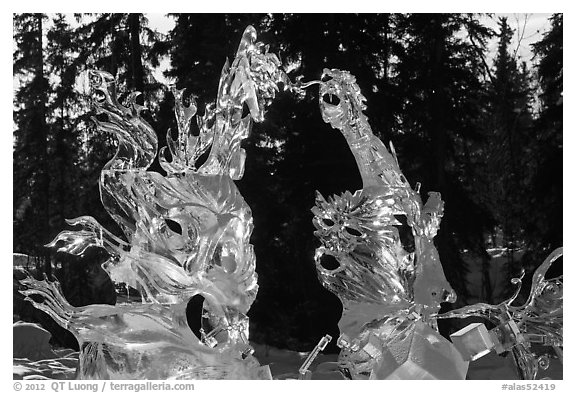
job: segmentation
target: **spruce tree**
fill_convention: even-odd
[[[483,185],[480,191],[497,222],[497,230],[502,233],[502,243],[497,245],[504,248],[507,255],[505,273],[509,279],[519,276],[522,267],[519,262],[518,250],[523,246],[523,229],[525,220],[526,206],[525,201],[529,191],[526,187],[527,169],[529,164],[528,145],[533,133],[532,131],[530,76],[526,66],[518,63],[511,53],[511,40],[514,33],[505,18],[499,18],[499,42],[493,69],[493,77],[489,84],[487,98],[488,102],[485,121],[487,141],[484,152],[486,162],[485,171],[481,176]],[[507,284],[501,296],[506,296],[513,288]]]
[[[13,152],[14,168],[14,219],[14,238],[13,251],[45,257],[45,272],[51,275],[51,263],[42,245],[50,241],[49,202],[50,180],[48,170],[48,126],[46,120],[49,84],[46,77],[43,50],[43,27],[47,17],[43,14],[15,14],[13,18],[16,49],[13,54],[14,65],[13,72],[19,85],[14,98],[14,148]]]
[[[81,105],[75,86],[78,69],[75,58],[79,51],[79,46],[73,30],[64,14],[58,14],[52,17],[52,25],[47,31],[46,60],[46,69],[51,78],[50,89],[50,98],[48,106],[47,121],[50,128],[50,136],[48,145],[50,158],[48,168],[51,177],[50,188],[50,206],[52,230],[51,237],[55,236],[65,225],[65,219],[79,216],[79,202],[77,196],[81,193],[82,179],[79,163],[81,144],[80,132],[77,128],[79,121],[79,112],[86,109]]]
[[[398,55],[397,78],[399,94],[402,98],[403,106],[398,114],[400,121],[397,131],[400,139],[397,149],[405,175],[413,183],[422,182],[421,192],[424,197],[428,191],[439,191],[445,203],[445,212],[439,232],[435,240],[447,279],[458,294],[460,303],[464,303],[468,295],[468,288],[466,280],[467,266],[466,261],[485,261],[489,259],[484,246],[484,233],[491,225],[491,217],[474,193],[474,164],[480,158],[474,155],[481,137],[479,127],[482,110],[479,104],[484,94],[482,57],[486,38],[490,35],[490,31],[481,25],[476,15],[458,14],[407,14],[399,16],[398,28],[402,38],[402,50]],[[484,294],[488,299],[491,295],[488,287]]]
[[[545,33],[542,39],[533,46],[537,67],[537,73],[540,90],[538,99],[539,109],[535,123],[535,137],[531,139],[531,152],[530,193],[527,210],[526,236],[528,240],[528,253],[527,257],[533,266],[542,262],[551,251],[563,245],[563,57],[563,14],[554,14],[550,19],[550,30]]]

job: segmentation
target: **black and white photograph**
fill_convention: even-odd
[[[560,390],[563,374],[563,23],[564,13],[334,12],[322,12],[72,13],[13,13],[12,224],[13,276],[13,391],[203,390],[199,380],[299,380],[289,388],[316,389],[306,380],[322,380],[340,390],[335,380],[375,380],[374,389],[387,389],[376,380],[460,380],[462,389],[481,381],[502,381],[485,390]]]

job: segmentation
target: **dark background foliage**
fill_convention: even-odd
[[[115,233],[120,232],[101,206],[97,186],[98,173],[114,152],[114,139],[96,132],[88,119],[91,112],[73,88],[76,75],[85,68],[99,68],[117,76],[120,92],[141,91],[147,119],[157,131],[162,147],[167,129],[175,129],[171,95],[153,78],[153,71],[166,56],[172,62],[166,76],[196,97],[200,107],[215,99],[220,73],[226,58],[233,57],[244,28],[250,23],[285,65],[291,64],[291,78],[318,79],[324,68],[346,69],[355,75],[369,106],[366,112],[376,136],[394,143],[402,169],[411,184],[421,183],[423,196],[429,191],[440,191],[447,206],[436,242],[446,275],[459,296],[457,306],[476,301],[501,302],[510,286],[499,286],[494,271],[512,279],[524,269],[529,273],[555,248],[562,245],[562,47],[563,14],[552,15],[550,28],[532,48],[535,55],[532,68],[515,56],[510,45],[514,30],[507,20],[500,17],[497,30],[486,28],[476,14],[173,14],[174,27],[166,36],[149,28],[145,14],[109,14],[79,15],[72,21],[64,15],[14,14],[14,76],[19,82],[14,98],[13,251],[36,257],[35,272],[58,277],[71,304],[115,303],[113,286],[99,267],[105,256],[93,251],[81,259],[57,254],[43,246],[66,226],[64,219],[89,214]],[[303,98],[281,93],[268,111],[265,122],[255,125],[244,146],[248,154],[245,176],[237,185],[253,211],[255,228],[252,238],[257,257],[260,291],[250,312],[253,341],[299,350],[310,349],[326,332],[337,337],[341,306],[336,297],[323,289],[317,279],[313,259],[316,242],[311,221],[315,189],[325,196],[362,187],[352,156],[342,136],[321,120],[316,91],[310,89]],[[26,308],[15,293],[15,313],[22,319],[48,319]],[[492,62],[485,43],[496,36],[498,49]],[[505,258],[495,259],[489,250],[503,249]],[[480,272],[480,282],[468,282],[472,272]],[[59,333],[55,338],[65,345],[73,345]],[[157,162],[149,170],[162,171]],[[456,327],[445,325],[444,332]]]

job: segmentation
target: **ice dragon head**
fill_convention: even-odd
[[[432,193],[424,206],[417,190],[413,190],[400,170],[393,146],[388,150],[373,133],[363,112],[365,99],[352,75],[345,71],[335,70],[324,70],[323,80],[320,84],[320,107],[323,119],[343,134],[355,158],[363,183],[363,190],[326,199],[319,195],[313,208],[315,233],[322,243],[316,254],[317,269],[322,283],[340,297],[343,303],[351,301],[386,304],[417,304],[428,314],[437,310],[441,302],[455,302],[455,294],[445,277],[433,240],[438,230],[443,212],[443,204],[439,193]],[[333,256],[337,262],[331,270],[322,265],[323,255]]]

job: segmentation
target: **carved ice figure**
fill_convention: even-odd
[[[441,374],[427,373],[404,373],[402,377],[464,378],[467,368],[450,343],[435,331],[435,321],[429,317],[438,311],[441,302],[454,302],[457,297],[446,279],[433,240],[438,229],[443,212],[443,204],[439,193],[430,193],[427,203],[423,206],[418,192],[412,189],[400,170],[393,146],[389,152],[384,145],[373,133],[363,112],[365,99],[351,74],[345,71],[325,69],[320,88],[320,106],[323,119],[343,134],[354,156],[362,178],[363,189],[352,193],[348,192],[325,199],[318,192],[314,212],[315,235],[322,241],[315,257],[318,274],[323,285],[339,297],[343,305],[343,313],[339,325],[341,336],[338,342],[342,350],[339,360],[341,370],[350,378],[398,378],[382,373],[384,366],[381,362],[387,352],[397,341],[414,336],[416,327],[424,322],[430,325],[434,342],[438,342],[437,354],[441,353],[443,348],[457,355],[445,363],[445,371],[452,367],[459,371]],[[413,237],[413,244],[402,238],[401,233],[408,231]],[[329,264],[327,257],[335,258],[336,263]],[[411,338],[404,345],[410,346]]]
[[[258,289],[253,248],[249,243],[252,227],[251,211],[233,182],[243,176],[245,153],[239,143],[248,136],[253,121],[263,121],[265,108],[275,96],[278,81],[285,77],[276,56],[256,40],[256,31],[250,26],[245,31],[233,62],[223,67],[216,103],[206,107],[205,115],[197,118],[200,135],[194,136],[189,124],[196,113],[196,104],[183,105],[183,91],[174,91],[176,105],[175,110],[179,134],[176,141],[167,133],[168,158],[164,147],[161,151],[160,163],[167,172],[167,177],[147,170],[156,156],[158,144],[155,131],[140,116],[141,107],[134,102],[138,93],[130,94],[124,106],[117,102],[114,77],[104,72],[87,70],[80,83],[99,114],[107,116],[107,121],[95,120],[98,130],[114,134],[119,142],[116,154],[103,168],[99,181],[102,203],[123,231],[126,240],[114,236],[91,217],[81,217],[68,222],[82,227],[80,231],[62,231],[49,246],[64,243],[57,250],[79,255],[92,246],[105,248],[110,258],[102,265],[113,281],[135,287],[142,295],[142,303],[72,307],[64,297],[57,282],[37,281],[29,277],[21,282],[29,288],[22,291],[36,307],[46,312],[76,336],[81,348],[78,378],[149,379],[183,378],[192,379],[259,379],[271,377],[268,368],[259,365],[248,342],[248,311],[255,298]],[[189,329],[186,318],[186,303],[196,294],[204,297],[201,338]],[[208,159],[201,165],[196,160],[209,149]],[[44,302],[33,301],[30,295],[42,295]],[[243,105],[249,108],[249,115],[242,117]]]
[[[522,278],[513,279],[512,283],[517,285],[516,291],[511,298],[497,305],[479,303],[434,316],[438,319],[480,317],[496,326],[481,339],[473,336],[481,334],[476,327],[470,330],[469,325],[451,336],[454,342],[458,342],[454,338],[461,339],[459,332],[463,331],[473,337],[467,341],[464,337],[459,343],[459,350],[464,353],[468,353],[473,357],[478,358],[493,350],[499,353],[511,351],[519,377],[523,379],[536,379],[541,369],[545,370],[550,366],[550,353],[541,353],[541,348],[552,348],[562,364],[563,361],[563,275],[547,278],[546,275],[553,263],[561,258],[563,254],[563,248],[558,248],[552,252],[540,266],[533,273],[530,292],[528,298],[524,304],[519,306],[512,305],[520,293]],[[484,341],[485,347],[479,346],[479,341]],[[470,352],[484,352],[478,354]]]
[[[280,67],[279,60],[257,41],[254,28],[246,28],[233,63],[224,65],[215,104],[207,106],[204,115],[196,118],[200,134],[194,135],[189,126],[197,110],[195,102],[183,105],[183,91],[173,89],[179,135],[175,140],[167,133],[167,147],[160,150],[160,163],[168,176],[146,171],[156,157],[158,144],[155,131],[140,116],[141,107],[135,103],[137,92],[128,97],[124,106],[117,102],[114,77],[104,72],[86,71],[80,83],[99,113],[109,121],[95,121],[99,130],[114,134],[118,140],[117,152],[102,170],[99,185],[103,205],[124,232],[125,240],[114,236],[91,217],[83,216],[68,222],[83,227],[80,231],[62,231],[49,246],[64,243],[57,250],[79,255],[91,246],[105,248],[110,258],[102,265],[113,281],[137,288],[143,302],[73,307],[64,299],[58,282],[38,281],[29,276],[22,281],[27,299],[77,336],[81,349],[77,377],[130,379],[201,378],[258,379],[271,377],[269,368],[260,366],[248,342],[248,311],[258,291],[254,252],[249,242],[252,229],[251,212],[233,182],[243,176],[245,153],[239,143],[248,136],[252,121],[263,121],[265,108],[273,99],[281,81],[290,90],[302,93],[304,87],[320,83],[321,117],[344,135],[356,160],[364,188],[326,199],[318,193],[314,213],[315,234],[322,241],[314,256],[321,283],[340,298],[343,307],[338,344],[341,350],[338,366],[343,375],[356,379],[464,379],[469,359],[473,360],[492,350],[512,352],[522,378],[533,379],[548,363],[548,357],[535,355],[530,342],[553,347],[561,359],[563,343],[562,276],[552,279],[544,277],[551,264],[563,254],[557,249],[535,272],[528,301],[521,307],[511,306],[519,291],[509,300],[498,305],[477,304],[443,314],[437,314],[441,302],[455,302],[456,296],[445,277],[433,242],[444,210],[440,194],[432,192],[424,205],[417,190],[412,189],[400,170],[392,144],[389,151],[372,132],[364,113],[364,99],[352,75],[345,71],[324,69],[324,81],[292,84]],[[475,323],[453,336],[458,348],[437,333],[436,319],[483,317],[497,326],[488,333],[483,325]],[[200,338],[189,329],[185,313],[188,300],[197,294],[204,298]],[[305,376],[313,356],[299,370]],[[326,345],[327,335],[315,349],[316,353]],[[337,264],[326,264],[325,257],[333,257]],[[51,363],[31,366],[52,369]],[[32,300],[32,295],[41,295],[43,302]],[[242,118],[244,104],[251,113]],[[197,160],[210,151],[204,164]]]
[[[551,356],[539,354],[536,346],[552,347],[561,361],[563,344],[563,277],[545,278],[548,269],[563,253],[561,248],[554,251],[534,273],[529,298],[523,306],[511,306],[520,291],[521,279],[512,280],[519,287],[512,298],[498,305],[480,303],[442,314],[437,313],[441,302],[455,302],[456,295],[445,278],[433,240],[438,230],[443,212],[443,203],[439,193],[431,192],[426,204],[422,204],[418,191],[411,188],[400,170],[393,146],[388,150],[372,132],[363,111],[365,101],[352,75],[348,71],[324,70],[323,80],[320,84],[320,106],[323,119],[343,134],[355,158],[363,183],[363,190],[325,198],[318,193],[314,213],[315,234],[322,242],[315,255],[318,274],[323,285],[339,297],[343,305],[338,344],[341,349],[338,366],[345,377],[357,379],[414,379],[431,378],[452,379],[465,378],[469,360],[474,360],[494,350],[499,354],[511,350],[520,378],[535,379],[539,370],[548,368]],[[437,333],[437,319],[452,318],[466,318],[471,316],[483,318],[497,327],[489,331],[484,324],[474,323],[451,336],[458,348]],[[331,264],[327,256],[336,259]]]

